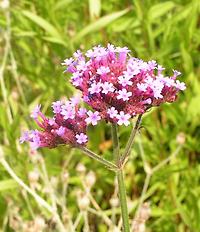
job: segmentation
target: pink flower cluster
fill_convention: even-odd
[[[163,75],[164,68],[156,63],[154,60],[146,62],[142,60],[130,56],[129,51],[127,47],[116,47],[108,43],[108,47],[97,46],[89,50],[83,55],[79,50],[73,54],[73,57],[65,60],[62,64],[67,67],[65,72],[72,73],[71,81],[74,86],[82,92],[82,100],[86,103],[93,109],[88,111],[84,108],[79,108],[78,104],[80,99],[74,97],[65,102],[59,101],[53,102],[52,106],[54,115],[53,118],[47,118],[41,111],[39,105],[35,108],[31,115],[42,130],[25,131],[19,142],[29,141],[32,148],[45,147],[53,148],[61,144],[69,144],[73,146],[81,145],[85,145],[88,139],[86,134],[87,124],[96,125],[102,119],[120,125],[128,126],[130,123],[130,119],[138,114],[143,114],[148,109],[154,106],[157,106],[165,102],[172,102],[176,100],[177,94],[180,90],[185,90],[185,84],[176,79],[180,72],[173,70],[173,75],[169,77]]]
[[[138,114],[142,114],[151,107],[160,105],[165,102],[172,102],[176,100],[177,94],[180,90],[185,90],[185,84],[176,79],[180,72],[173,70],[173,75],[169,77],[163,75],[164,68],[156,63],[154,60],[146,62],[137,58],[130,56],[129,51],[127,47],[116,47],[108,43],[108,47],[97,46],[83,54],[79,50],[73,54],[73,58],[66,59],[62,64],[67,67],[65,72],[68,72],[72,74],[71,81],[74,86],[82,92],[82,97],[85,102],[92,107],[95,112],[90,111],[91,119],[87,121],[94,120],[92,125],[96,125],[98,120],[103,119],[112,123],[116,123],[119,125],[129,125],[131,118]]]
[[[42,130],[33,130],[24,132],[20,139],[20,144],[26,141],[30,142],[31,148],[36,149],[40,147],[46,147],[53,148],[61,144],[69,144],[73,146],[76,145],[85,145],[88,139],[86,134],[87,122],[85,121],[89,121],[87,114],[87,110],[83,108],[79,108],[77,103],[76,98],[73,98],[69,101],[64,102],[60,101],[53,102],[52,106],[54,115],[53,118],[47,118],[40,110],[41,106],[36,106],[31,115],[31,116]]]

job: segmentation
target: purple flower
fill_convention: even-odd
[[[52,103],[53,112],[56,113],[60,113],[61,111],[61,107],[63,103],[61,101],[57,101]]]
[[[93,83],[92,85],[91,83],[91,87],[87,90],[89,90],[90,94],[100,93],[101,91],[101,83]]]
[[[61,113],[64,117],[63,118],[67,120],[68,119],[74,119],[75,117],[75,110],[73,106],[68,102],[65,102],[67,103],[60,108],[62,108]]]
[[[101,57],[107,55],[107,52],[105,48],[100,45],[96,46],[93,48],[94,52],[94,57]]]
[[[163,97],[161,93],[164,86],[164,84],[158,79],[154,80],[153,80],[151,84],[148,86],[153,90],[154,96],[157,100],[159,98],[163,98]]]
[[[84,58],[83,57],[82,52],[79,50],[77,50],[77,51],[73,53],[73,56],[78,59]]]
[[[87,111],[85,108],[80,108],[78,111],[78,115],[82,117],[83,115],[84,117]]]
[[[97,74],[102,75],[109,73],[110,71],[109,67],[106,67],[102,66],[97,69]]]
[[[186,86],[184,82],[180,82],[179,80],[176,80],[176,84],[175,85],[177,89],[181,90],[185,90],[186,88]]]
[[[77,143],[82,144],[86,143],[88,139],[87,135],[83,134],[85,133],[79,133],[81,134],[77,134],[76,137],[75,135]]]
[[[79,104],[81,99],[79,95],[77,95],[71,98],[70,99],[72,105],[75,106]]]
[[[155,60],[152,60],[148,62],[149,68],[150,70],[154,70],[156,68],[157,64]]]
[[[161,74],[164,69],[165,71],[165,68],[160,65],[157,66],[158,74],[159,76]]]
[[[77,87],[81,85],[83,80],[82,81],[81,75],[82,77],[82,74],[78,72],[74,72],[72,75],[71,79],[72,83],[75,87]]]
[[[151,98],[149,98],[145,100],[142,102],[145,104],[151,104],[152,102]]]
[[[174,76],[175,77],[179,76],[180,74],[181,76],[181,72],[177,71],[178,70],[173,70]]]
[[[122,125],[125,124],[123,125],[128,126],[130,123],[129,119],[132,117],[128,114],[126,114],[122,111],[120,111],[120,112],[117,116],[118,121],[117,123],[118,125]]]
[[[126,47],[116,47],[116,50],[114,51],[121,53],[128,53],[131,51]]]
[[[125,89],[121,89],[123,90],[119,90],[118,93],[117,99],[122,99],[124,101],[128,101],[130,96],[132,96],[132,93],[131,92],[127,92],[127,90]]]
[[[48,120],[49,125],[52,126],[55,124],[55,119],[52,118]]]
[[[79,61],[76,67],[77,70],[81,72],[83,72],[87,70],[87,66],[84,60],[80,60],[82,61]]]
[[[113,53],[116,52],[116,49],[114,45],[110,44],[108,44],[107,47],[108,51]]]
[[[119,76],[118,79],[120,84],[124,87],[128,85],[132,85],[132,81],[130,81],[130,76],[126,76],[128,75],[124,76]]]
[[[99,114],[99,112],[95,111],[96,112],[88,111],[87,114],[88,114],[88,118],[85,119],[86,123],[89,124],[91,123],[93,125],[97,125],[97,123],[101,118]]]
[[[40,132],[36,130],[32,130],[34,131],[31,131],[30,138],[31,136],[31,140],[30,144],[31,148],[35,150],[40,147],[41,143],[39,133]]]
[[[65,128],[62,126],[60,126],[59,129],[56,130],[57,135],[59,136],[63,136],[65,133]]]
[[[32,112],[30,116],[34,119],[37,119],[40,113],[41,105],[37,105]]]
[[[138,82],[137,87],[140,91],[145,92],[147,89],[148,85],[144,83],[139,83]]]
[[[107,112],[111,119],[112,118],[117,117],[118,113],[118,111],[114,108],[116,107],[111,107],[110,110],[109,108]]]
[[[69,66],[72,64],[73,64],[74,60],[73,58],[68,58],[70,59],[65,59],[63,63],[61,63],[62,65]]]
[[[93,50],[91,49],[87,51],[85,55],[87,56],[85,57],[92,58],[93,58],[95,54]]]
[[[24,143],[25,141],[29,141],[30,137],[29,135],[29,131],[24,131],[22,135],[23,136],[21,136],[19,141],[21,142],[19,143]]]
[[[106,82],[102,84],[102,89],[103,87],[102,93],[107,94],[109,92],[114,92],[115,89],[114,88],[113,84],[108,82]]]

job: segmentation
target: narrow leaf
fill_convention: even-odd
[[[37,15],[29,11],[24,10],[23,12],[22,10],[22,14],[28,18],[40,27],[42,28],[53,37],[58,38],[62,38],[60,34],[54,26],[46,20],[40,16]]]
[[[78,33],[74,39],[75,40],[81,39],[81,38],[90,33],[98,30],[104,27],[120,17],[126,14],[129,10],[130,9],[126,9],[124,10],[107,15],[103,17],[91,24],[85,27],[83,30]]]
[[[164,15],[169,11],[175,7],[175,3],[171,1],[167,1],[167,2],[160,3],[153,6],[149,9],[148,15],[148,19],[151,21],[152,21]]]
[[[12,179],[6,179],[8,180],[4,180],[0,181],[0,192],[3,191],[10,189],[16,188],[18,186],[16,182]]]

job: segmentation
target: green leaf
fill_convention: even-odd
[[[8,180],[4,180],[0,181],[0,192],[11,189],[15,188],[19,185],[12,179],[6,179]]]
[[[87,26],[81,31],[78,33],[74,39],[74,40],[78,40],[85,36],[86,35],[92,32],[99,30],[104,27],[106,26],[115,20],[126,14],[129,10],[130,9],[127,9],[107,15],[101,18],[93,23],[92,23]]]
[[[60,0],[62,1],[57,1],[55,4],[54,11],[56,11],[66,7],[68,4],[72,2],[72,0]]]
[[[42,28],[49,34],[53,37],[60,41],[62,41],[63,40],[61,35],[58,31],[53,25],[43,18],[42,17],[35,14],[29,11],[25,10],[21,12],[23,13],[22,14],[32,21],[40,27]]]
[[[188,107],[187,112],[187,121],[191,121],[199,118],[200,114],[200,104],[199,106],[200,99],[200,95],[196,95],[198,96],[194,96],[191,100]]]
[[[167,1],[167,2],[160,3],[153,6],[149,9],[148,15],[148,19],[151,21],[152,21],[164,15],[169,11],[175,7],[175,3],[171,1]]]

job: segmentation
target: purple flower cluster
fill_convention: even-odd
[[[88,113],[89,119],[86,121],[96,125],[98,120],[103,119],[112,123],[116,123],[119,125],[130,125],[130,119],[136,115],[145,113],[150,107],[157,106],[165,102],[172,102],[176,100],[177,94],[180,90],[185,90],[185,84],[176,79],[180,72],[174,70],[172,76],[168,77],[163,74],[164,68],[156,63],[154,60],[146,62],[137,58],[130,56],[128,47],[116,47],[108,43],[108,47],[97,46],[89,50],[83,55],[79,50],[74,53],[73,57],[65,60],[62,64],[67,67],[65,72],[68,72],[72,74],[71,81],[74,86],[82,92],[83,101],[93,108],[96,112],[89,111]]]
[[[41,106],[40,105],[35,108],[31,114],[31,116],[36,122],[41,129],[40,131],[38,130],[25,131],[20,139],[20,144],[26,141],[30,142],[31,148],[36,149],[40,147],[46,147],[53,148],[61,144],[69,144],[73,146],[76,145],[85,145],[88,139],[86,133],[87,124],[86,120],[88,121],[90,117],[87,116],[87,110],[83,108],[79,108],[78,105],[77,98],[74,97],[69,101],[64,102],[60,101],[53,102],[52,107],[54,115],[53,118],[47,118],[40,110]],[[91,119],[90,121],[94,123],[96,121]]]
[[[60,101],[53,102],[52,106],[54,115],[53,118],[46,118],[40,109],[41,105],[37,106],[31,114],[31,116],[42,130],[25,131],[19,142],[29,141],[32,148],[45,147],[53,148],[61,144],[69,144],[73,146],[81,145],[85,145],[88,139],[86,134],[87,124],[97,125],[100,120],[104,119],[109,122],[127,126],[130,124],[130,119],[138,114],[143,114],[148,109],[154,106],[157,106],[165,102],[172,102],[176,100],[177,94],[180,90],[185,90],[185,84],[176,79],[180,72],[173,70],[173,75],[169,77],[163,75],[164,68],[156,63],[154,60],[146,62],[137,58],[130,56],[128,47],[116,47],[108,43],[108,47],[97,46],[87,51],[84,56],[79,50],[73,54],[73,57],[65,60],[62,64],[67,67],[65,72],[72,73],[71,81],[74,86],[82,92],[82,100],[90,106],[94,111],[87,110],[78,106],[80,98],[73,97],[68,101],[64,102]]]

